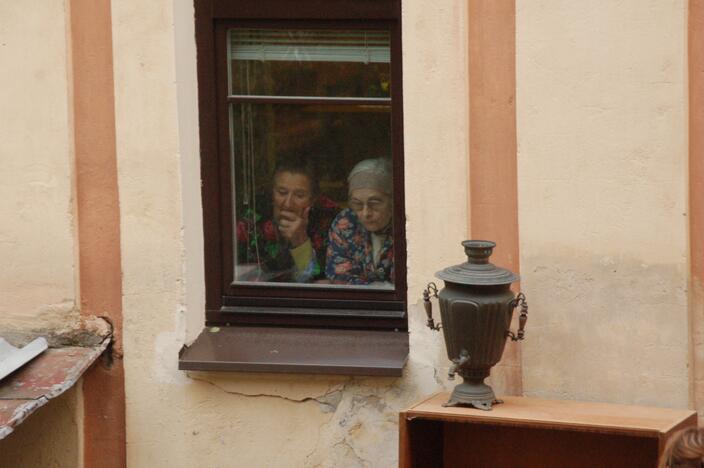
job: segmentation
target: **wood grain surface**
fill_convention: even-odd
[[[404,467],[547,467],[610,467],[633,466],[655,467],[668,438],[682,428],[697,425],[697,413],[691,410],[561,400],[548,400],[511,396],[503,397],[504,403],[495,405],[491,411],[460,407],[445,408],[441,405],[449,399],[449,393],[443,392],[427,397],[400,414],[399,466]]]

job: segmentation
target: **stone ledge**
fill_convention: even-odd
[[[109,324],[100,318],[82,321],[91,323],[90,327],[74,328],[62,333],[55,333],[47,338],[52,347],[24,366],[0,382],[0,439],[5,438],[32,413],[72,387],[110,345],[112,339]],[[30,341],[36,337],[37,333],[3,333],[3,337],[8,336],[8,340],[18,344]],[[72,343],[72,346],[62,346],[61,343]]]

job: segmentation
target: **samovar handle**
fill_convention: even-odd
[[[511,330],[507,331],[507,336],[511,338],[512,341],[518,341],[524,339],[525,331],[525,326],[527,321],[528,305],[526,301],[525,295],[521,292],[512,300],[510,305],[512,309],[520,305],[521,309],[519,320],[519,328],[516,334],[510,331]]]
[[[427,320],[426,325],[432,330],[438,331],[441,327],[440,322],[436,325],[433,318],[432,311],[432,304],[430,300],[431,295],[437,298],[438,296],[438,290],[436,284],[430,281],[425,289],[422,294],[424,305],[425,311],[427,316]]]

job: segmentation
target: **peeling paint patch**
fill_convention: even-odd
[[[22,423],[26,418],[49,401],[48,398],[42,397],[35,400],[0,400],[0,421],[3,425],[0,428],[0,440],[13,432],[15,427]],[[7,415],[11,410],[11,414]]]
[[[179,306],[176,311],[174,321],[175,323],[173,331],[166,331],[158,334],[154,342],[154,359],[152,376],[160,383],[185,385],[189,383],[187,376],[182,372],[178,370],[178,361],[173,357],[178,355],[178,351],[182,346],[185,335],[186,323],[185,310],[183,306]]]
[[[336,390],[328,393],[320,397],[315,399],[320,404],[322,411],[326,413],[331,412],[335,412],[341,401],[344,393],[340,390]]]
[[[50,326],[46,327],[16,328],[0,327],[0,335],[13,345],[17,347],[22,347],[38,337],[44,337],[47,341],[50,348],[73,347],[92,347],[99,346],[112,332],[112,326],[103,317],[89,316],[76,316],[74,320],[64,322],[60,327]]]

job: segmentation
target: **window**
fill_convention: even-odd
[[[234,284],[242,286],[263,283],[286,284],[301,287],[360,286],[392,290],[395,274],[393,256],[393,205],[390,78],[390,33],[383,29],[301,29],[228,27],[227,32],[229,141],[234,233]],[[370,242],[360,238],[368,234],[377,245],[372,256],[361,255]]]
[[[338,339],[363,344],[357,351],[365,352],[364,340],[375,340],[377,348],[397,353],[378,343],[399,343],[407,355],[405,234],[404,230],[400,12],[399,0],[326,1],[305,0],[292,3],[281,0],[236,1],[196,0],[196,23],[206,280],[206,324],[239,342],[274,335],[278,343],[296,343],[294,335],[306,336],[308,350],[315,348],[325,355],[326,347],[341,348]],[[261,363],[257,366],[214,366],[222,369],[273,370]],[[364,355],[359,355],[359,373],[377,373],[378,369],[364,372]],[[316,371],[315,358],[306,360],[305,371]],[[245,362],[241,352],[228,358]],[[186,353],[194,356],[198,341]],[[188,365],[182,352],[181,368]]]

